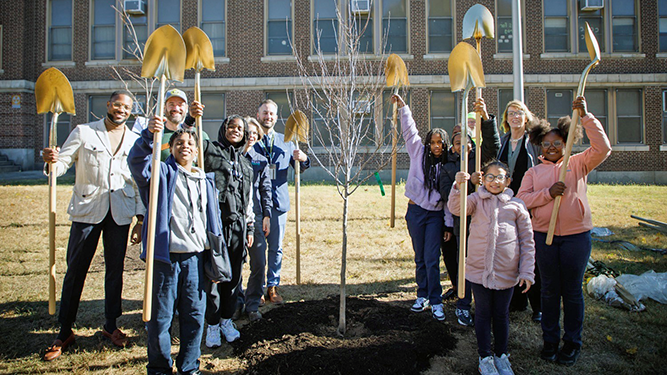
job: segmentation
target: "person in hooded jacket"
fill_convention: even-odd
[[[475,103],[475,111],[481,115],[481,133],[484,140],[481,145],[482,165],[495,158],[500,146],[500,139],[496,123],[495,116],[488,114],[484,100],[480,97]],[[453,131],[452,138],[452,146],[447,154],[447,160],[440,175],[440,194],[446,206],[449,194],[455,181],[456,172],[461,171],[460,156],[463,145],[461,145],[461,132],[460,127],[456,126]],[[451,239],[442,243],[443,257],[454,291],[458,289],[458,250],[460,223],[459,212],[452,212],[453,218],[453,224],[454,244]],[[465,282],[465,298],[457,300],[455,312],[459,324],[466,326],[473,326],[473,320],[470,313],[472,298],[470,283]],[[471,138],[468,138],[468,173],[474,173],[475,167],[476,149]],[[475,186],[468,181],[468,194],[475,192]],[[452,295],[456,294],[448,291],[445,295]]]
[[[246,122],[241,116],[231,115],[224,120],[220,128],[217,142],[204,141],[203,149],[204,155],[204,170],[214,173],[216,185],[220,193],[218,199],[222,214],[223,235],[227,244],[232,273],[230,282],[208,283],[206,318],[208,325],[206,340],[206,345],[211,348],[221,346],[222,334],[229,343],[236,340],[241,336],[231,319],[235,311],[239,292],[242,267],[248,248],[253,243],[254,221],[252,202],[253,169],[251,163],[243,154],[248,139]]]

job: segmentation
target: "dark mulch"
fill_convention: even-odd
[[[429,361],[434,355],[444,356],[455,347],[456,341],[449,326],[432,318],[430,312],[412,313],[407,302],[389,302],[351,297],[347,299],[347,331],[344,338],[337,334],[339,303],[339,297],[335,296],[322,300],[289,303],[266,312],[264,319],[244,327],[241,331],[241,339],[234,344],[234,353],[248,364],[246,374],[366,374],[418,374],[430,366]]]

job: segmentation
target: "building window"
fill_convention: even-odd
[[[435,128],[437,127],[445,129],[450,136],[454,127],[457,123],[457,94],[449,91],[431,91],[430,96],[430,128]]]
[[[292,39],[292,0],[267,0],[267,23],[266,27],[267,43],[267,55],[292,55],[292,49],[290,44]]]
[[[617,89],[616,92],[616,139],[617,143],[629,143],[634,144],[643,143],[642,104],[642,92],[638,89]]]
[[[278,106],[277,113],[277,120],[274,127],[274,130],[279,133],[284,133],[285,127],[285,123],[291,114],[290,101],[291,103],[291,95],[288,96],[287,92],[282,91],[278,92],[268,92],[265,98],[273,100]]]
[[[559,117],[567,116],[572,114],[573,90],[569,89],[547,89],[547,120],[552,127],[556,127]]]
[[[155,26],[155,30],[156,29],[167,24],[169,24],[181,33],[180,27],[180,23],[181,5],[180,0],[155,0],[157,4],[157,21]]]
[[[225,38],[226,34],[225,29],[225,17],[226,13],[225,4],[225,0],[202,0],[201,5],[201,20],[200,27],[208,36],[212,44],[214,56],[219,57],[225,56]]]
[[[62,146],[66,140],[69,135],[70,131],[71,118],[68,113],[61,113],[58,118],[58,121],[56,126],[57,136],[57,146]],[[50,146],[49,144],[51,124],[53,114],[50,112],[45,115],[45,132],[44,130],[45,138],[44,145],[46,147]]]
[[[496,35],[497,45],[497,51],[500,53],[511,53],[513,49],[512,44],[513,33],[512,32],[512,6],[511,4],[512,0],[497,0],[497,9],[496,13],[497,17],[497,31]]]
[[[407,13],[406,0],[382,0],[382,35],[387,37],[385,49],[388,53],[407,53]]]
[[[593,114],[600,122],[605,130],[605,133],[609,134],[608,123],[608,105],[607,90],[601,89],[587,89],[585,95],[588,112]],[[584,134],[583,144],[590,144],[587,134]]]
[[[334,119],[336,115],[329,106],[323,92],[318,92],[313,94],[312,98],[313,104],[312,115],[312,119],[311,144],[314,147],[325,147],[330,146],[334,143],[340,142],[340,138],[332,139],[332,135],[336,135],[336,132],[331,132],[330,127],[334,126]]]
[[[50,0],[49,24],[48,47],[48,57],[49,61],[71,61],[72,55],[72,0]]]
[[[211,140],[216,140],[218,137],[218,132],[223,121],[226,117],[225,102],[225,95],[222,93],[202,93],[201,96],[202,101],[207,107],[202,118],[202,128],[204,132],[206,132]]]
[[[578,51],[580,52],[587,53],[587,48],[585,40],[585,23],[588,22],[595,37],[596,37],[601,52],[605,52],[605,33],[603,9],[599,9],[594,11],[579,11],[578,24]]]
[[[546,52],[566,52],[570,50],[569,43],[569,31],[568,0],[546,0],[544,3],[544,48]]]
[[[667,52],[667,0],[660,0],[658,5],[659,9],[659,52]]]
[[[662,95],[662,142],[663,144],[667,144],[667,90],[663,90]]]
[[[454,41],[453,22],[451,0],[429,0],[427,5],[428,9],[428,53],[449,53],[453,48]]]
[[[509,102],[515,99],[513,88],[507,89],[498,89],[498,98],[497,123],[498,121],[500,132],[504,131],[500,123],[502,115],[506,107]],[[524,98],[527,98],[526,91],[524,89]],[[524,103],[527,107],[529,105],[524,99]]]
[[[116,32],[116,12],[112,7],[116,5],[116,0],[94,0],[92,5],[93,7],[93,18],[91,34],[91,60],[115,60]]]
[[[612,38],[613,43],[612,48],[614,52],[637,52],[637,21],[635,4],[635,0],[612,0],[612,6],[611,10]]]
[[[123,59],[138,59],[143,53],[145,44],[148,37],[148,18],[146,15],[142,16],[138,16],[130,15],[129,19],[130,19],[134,33],[131,33],[125,25],[123,29],[123,38],[124,42],[123,49]]]
[[[88,103],[88,122],[96,121],[105,118],[107,111],[107,104],[110,98],[109,95],[90,95]],[[132,129],[137,116],[145,117],[146,96],[142,94],[143,95],[135,95],[135,100],[131,115],[126,122],[126,126]]]
[[[314,53],[330,54],[334,54],[338,52],[338,40],[337,36],[339,32],[338,27],[338,18],[337,14],[338,0],[320,0],[313,3],[313,49]]]

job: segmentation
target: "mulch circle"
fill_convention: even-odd
[[[264,313],[262,320],[241,328],[241,339],[233,344],[235,355],[247,363],[246,374],[362,374],[366,373],[381,374],[418,374],[430,367],[430,359],[435,355],[444,356],[455,347],[456,342],[447,323],[437,321],[431,317],[430,311],[415,313],[410,311],[410,302],[389,302],[353,297],[348,297],[346,313],[347,331],[344,338],[337,334],[339,305],[339,296],[334,296],[323,300],[288,303]]]

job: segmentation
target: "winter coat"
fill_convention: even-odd
[[[582,233],[592,229],[593,227],[591,212],[587,199],[587,175],[607,158],[611,152],[611,145],[601,124],[591,113],[581,118],[583,127],[590,140],[590,147],[580,153],[570,156],[565,181],[566,189],[562,197],[554,234],[558,236],[563,236]],[[529,169],[525,174],[520,188],[517,197],[525,202],[526,206],[531,210],[533,227],[534,231],[547,233],[555,199],[549,193],[550,187],[558,181],[563,158],[555,163],[549,161],[540,156],[541,163]]]
[[[508,187],[501,194],[493,195],[481,186],[476,193],[467,196],[467,214],[472,216],[468,241],[468,250],[466,262],[466,279],[471,282],[482,285],[488,289],[502,290],[511,288],[518,284],[519,279],[524,279],[534,283],[535,247],[532,228],[529,213],[521,199],[513,198],[513,193]],[[460,192],[455,184],[450,193],[448,204],[449,209],[454,212],[460,212]]]
[[[511,177],[512,179],[510,187],[516,195],[520,187],[521,182],[527,170],[540,163],[539,157],[541,154],[541,150],[540,146],[531,143],[527,133],[524,138],[523,147],[525,150],[525,156],[520,154]],[[509,164],[505,158],[505,157],[509,158],[508,152],[509,152],[508,146],[509,147],[511,136],[511,132],[507,132],[501,139],[501,145],[498,154],[497,159],[505,162]],[[525,164],[520,165],[521,160],[525,160]],[[502,156],[505,152],[506,156]]]
[[[252,147],[250,147],[245,155],[252,164],[253,172],[253,204],[255,216],[260,218],[267,217],[271,217],[271,213],[273,205],[272,192],[272,185],[269,173],[268,159],[259,153]]]

